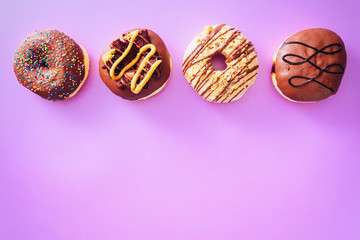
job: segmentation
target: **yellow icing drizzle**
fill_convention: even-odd
[[[130,42],[128,46],[124,52],[115,62],[112,66],[110,70],[110,77],[116,81],[122,78],[125,72],[131,68],[131,67],[137,63],[141,56],[144,52],[150,49],[150,51],[145,57],[141,63],[135,74],[132,79],[130,89],[134,94],[138,94],[143,88],[149,80],[156,69],[160,64],[163,60],[157,60],[151,67],[146,75],[140,83],[136,85],[138,79],[141,73],[145,68],[146,64],[155,53],[157,48],[152,44],[148,44],[142,47],[139,51],[134,59],[128,64],[124,67],[118,75],[115,75],[115,69],[127,55],[130,51],[139,32],[139,30],[135,30],[127,35],[126,38],[131,37]],[[102,59],[105,63],[113,58],[115,53],[115,49],[112,49],[103,55]]]
[[[116,52],[115,49],[111,49],[111,50],[104,54],[102,58],[102,59],[105,63],[110,60],[111,60],[115,53]]]

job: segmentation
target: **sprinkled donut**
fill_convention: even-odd
[[[208,101],[218,103],[225,103],[234,101],[242,97],[246,90],[253,84],[258,72],[258,66],[257,55],[251,42],[245,38],[243,34],[234,28],[224,24],[218,25],[206,26],[203,32],[198,35],[189,45],[185,53],[183,63],[183,73],[185,77],[190,84],[198,93],[202,98]],[[212,67],[211,60],[216,54],[221,54],[226,57],[226,69],[222,71],[217,71]]]
[[[55,30],[41,30],[31,34],[22,42],[15,54],[14,61],[14,71],[19,82],[21,84],[33,92],[46,99],[55,101],[69,98],[74,96],[79,90],[87,78],[89,66],[89,59],[86,51],[71,38],[62,32]]]
[[[155,33],[148,29],[140,28],[124,32],[121,36],[112,41],[104,50],[99,61],[99,72],[103,81],[113,93],[127,100],[133,101],[146,99],[160,92],[166,84],[171,70],[171,61],[169,53],[162,39]]]

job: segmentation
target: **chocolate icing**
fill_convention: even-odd
[[[322,100],[336,93],[340,85],[346,66],[346,53],[344,44],[340,37],[335,33],[329,30],[320,28],[314,28],[301,31],[291,36],[283,43],[278,52],[272,71],[275,75],[278,87],[284,95],[294,101],[309,102]]]
[[[76,91],[84,79],[85,75],[84,53],[81,48],[72,38],[57,30],[42,30],[34,33],[27,37],[16,52],[14,60],[14,71],[18,80],[21,84],[40,96],[49,100],[60,100],[68,98],[72,93]]]
[[[125,32],[119,37],[112,41],[108,47],[103,52],[99,61],[99,71],[102,79],[112,92],[121,97],[128,100],[138,100],[147,97],[160,88],[165,84],[170,74],[171,64],[170,56],[164,43],[158,35],[152,31],[147,29],[140,29],[139,35],[135,39],[134,44],[129,53],[117,67],[115,70],[116,75],[129,63],[134,59],[139,51],[139,49],[147,44],[153,44],[156,48],[156,52],[146,65],[144,70],[140,76],[138,82],[142,80],[152,65],[158,60],[162,60],[162,62],[155,71],[148,82],[141,91],[140,93],[135,94],[130,90],[131,81],[136,72],[137,69],[148,52],[144,52],[137,63],[127,71],[121,79],[117,81],[112,79],[109,74],[109,71],[114,62],[120,57],[127,47],[130,41],[124,38],[126,36],[131,32],[138,29],[134,29]],[[111,49],[115,49],[116,51],[115,56],[109,61],[105,63],[102,59],[103,55]]]

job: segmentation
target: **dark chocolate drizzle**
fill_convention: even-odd
[[[294,42],[287,42],[283,45],[294,44],[298,44],[306,47],[311,49],[316,52],[309,57],[305,58],[296,54],[285,54],[282,58],[283,61],[291,65],[299,65],[303,64],[307,62],[319,70],[319,73],[313,77],[299,76],[293,76],[288,79],[288,81],[291,86],[296,88],[304,86],[310,83],[310,82],[314,82],[326,88],[332,92],[335,92],[335,90],[324,84],[316,80],[322,73],[335,74],[344,74],[345,69],[343,65],[336,63],[328,65],[322,68],[318,66],[310,60],[318,54],[333,55],[343,50],[343,46],[338,43],[331,44],[319,49],[316,48],[301,42],[292,41]],[[294,79],[305,79],[306,81],[300,84],[295,84],[291,81]],[[298,62],[288,60],[287,58],[292,57],[302,60]],[[331,71],[330,69],[334,67],[338,67],[342,70],[338,71]],[[337,49],[332,51],[327,51],[325,50],[333,47],[337,47]]]

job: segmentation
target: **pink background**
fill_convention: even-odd
[[[160,1],[63,1],[20,0],[2,2],[0,24],[2,32],[0,66],[2,81],[0,92],[0,239],[160,239],[234,239],[349,240],[360,239],[360,129],[359,70],[360,62],[359,1],[276,1],[256,0]],[[240,101],[229,104],[219,105],[206,102],[197,95],[182,75],[182,57],[188,43],[208,24],[226,23],[241,30],[254,44],[259,58],[260,71],[255,83]],[[348,51],[348,65],[338,94],[315,104],[294,104],[282,98],[275,90],[270,79],[271,57],[278,46],[288,35],[309,27],[327,27],[341,35]],[[54,27],[65,32],[87,49],[91,59],[90,77],[75,98],[61,102],[51,102],[42,99],[17,83],[12,67],[13,54],[20,43],[32,31]],[[112,94],[98,76],[98,59],[102,50],[109,41],[123,31],[135,27],[147,27],[158,33],[166,43],[172,57],[173,69],[168,84],[160,94],[146,101],[128,102]]]

